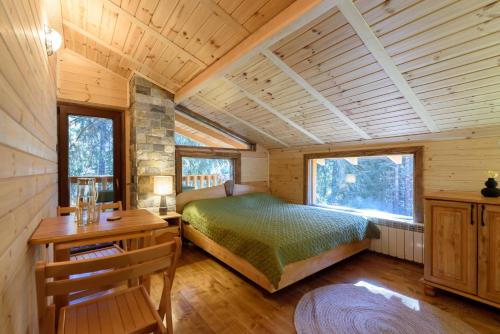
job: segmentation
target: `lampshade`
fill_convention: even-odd
[[[158,195],[167,195],[172,194],[173,189],[173,177],[171,176],[155,176],[154,179],[154,193]]]

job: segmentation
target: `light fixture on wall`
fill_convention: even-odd
[[[154,176],[154,193],[161,196],[160,202],[159,213],[161,215],[166,215],[168,211],[167,209],[166,196],[173,193],[173,176]]]
[[[50,56],[54,54],[61,47],[62,43],[62,37],[59,32],[47,26],[45,26],[45,40],[47,55]]]

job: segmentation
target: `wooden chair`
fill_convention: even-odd
[[[117,254],[105,257],[83,260],[54,263],[38,262],[36,268],[37,303],[40,333],[55,334],[55,314],[59,311],[59,317],[57,334],[74,333],[86,330],[90,333],[98,332],[105,333],[173,333],[170,295],[180,249],[182,243],[178,237],[174,241],[122,254]],[[158,271],[163,271],[164,284],[158,311],[154,306],[143,285],[139,285],[107,295],[64,307],[57,311],[54,304],[48,304],[48,297],[64,295],[74,292],[90,289],[103,288],[130,280],[140,281],[143,277]],[[68,277],[84,273],[93,273],[78,278],[51,280],[55,278]],[[163,323],[163,319],[166,315],[167,329]]]
[[[88,251],[74,254],[70,257],[70,260],[79,260],[91,257],[100,257],[108,255],[116,254],[124,252],[122,248],[115,244],[109,246],[95,250]],[[57,206],[57,215],[59,216],[76,212],[77,211],[77,207],[65,207]],[[69,244],[66,248],[78,247],[78,245]],[[116,203],[119,205],[121,211],[121,201]],[[115,204],[114,202],[110,204]]]
[[[116,201],[118,202],[106,203],[102,203],[101,206],[101,211],[104,212],[107,210],[115,210],[122,211],[122,202],[120,201]]]
[[[72,213],[76,213],[77,212],[77,208],[75,207],[64,207],[58,206],[57,209],[57,216],[67,215]]]

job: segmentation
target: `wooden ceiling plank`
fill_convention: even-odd
[[[324,144],[324,141],[319,138],[287,117],[281,113],[277,111],[271,106],[253,94],[249,92],[240,86],[233,82],[228,79],[224,78],[223,80],[233,85],[241,91],[243,95],[244,95],[251,100],[283,121],[292,127],[299,131],[319,144]]]
[[[262,130],[251,123],[241,118],[236,116],[230,112],[220,107],[213,103],[209,100],[200,95],[196,95],[195,98],[200,100],[205,103],[209,105],[213,108],[228,116],[232,118],[263,135],[271,139],[275,142],[285,147],[291,146],[281,140]]]
[[[261,53],[264,55],[279,68],[299,85],[310,94],[330,111],[356,132],[364,139],[370,139],[369,135],[359,127],[341,111],[332,103],[327,99],[311,85],[291,68],[272,52],[269,50],[265,50]]]
[[[186,116],[180,112],[176,111],[176,122],[178,121],[183,124],[206,135],[226,144],[235,148],[239,148],[243,149],[247,148],[247,145],[239,141],[235,140],[220,132],[214,129],[209,128],[208,126],[196,120]]]
[[[183,87],[176,93],[175,102],[178,103],[187,98],[193,95],[205,85],[209,79],[219,78],[245,63],[258,53],[260,49],[267,48],[275,43],[285,36],[298,29],[312,20],[318,17],[326,11],[334,7],[336,0],[325,1],[321,0],[298,0],[269,21],[211,65]]]
[[[225,24],[229,26],[233,29],[240,34],[245,36],[251,33],[233,17],[230,15],[216,3],[212,0],[200,0],[200,3],[214,12],[217,16],[221,18]]]
[[[120,50],[114,47],[94,36],[70,22],[66,20],[63,20],[63,26],[69,29],[69,31],[78,33],[84,36],[88,39],[94,41],[98,44],[110,50],[116,55],[121,57],[131,63],[139,69],[131,71],[139,75],[140,75],[150,81],[171,93],[172,88],[166,87],[166,85],[154,79],[149,75],[139,72],[144,71],[148,73],[155,73],[155,71],[146,65],[125,54]],[[113,56],[110,54],[110,63],[108,63],[108,67],[113,71],[118,73],[120,71],[112,68],[118,66],[118,62],[113,65],[111,64]],[[116,58],[114,61],[116,62]]]
[[[423,121],[431,132],[438,132],[439,129],[421,102],[399,70],[383,46],[352,1],[353,0],[339,0],[338,7],[343,14],[376,59],[401,92],[406,99]]]
[[[178,46],[170,40],[140,20],[130,13],[114,3],[110,0],[104,0],[104,5],[125,16],[135,24],[144,30],[151,32],[156,38],[162,41],[167,45],[172,47],[185,57],[192,59],[192,61],[205,68],[207,64],[187,52]]]

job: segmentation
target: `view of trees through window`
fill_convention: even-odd
[[[413,217],[413,198],[414,194],[413,187],[413,155],[393,155],[391,156],[372,156],[328,159],[315,159],[316,169],[316,185],[312,203],[319,205],[347,208],[408,217]]]
[[[77,177],[113,176],[113,123],[111,119],[85,116],[69,115],[68,120],[68,173],[70,177]],[[76,184],[70,182],[70,202],[74,205],[76,196]],[[112,181],[109,186],[112,192]]]
[[[233,167],[233,159],[205,158],[183,157],[182,160],[182,174],[183,180],[182,185],[183,191],[188,191],[193,189],[204,188],[221,184],[228,180],[233,179],[234,172]]]
[[[178,133],[175,133],[175,143],[176,145],[191,146],[205,146],[205,145],[186,137]]]

